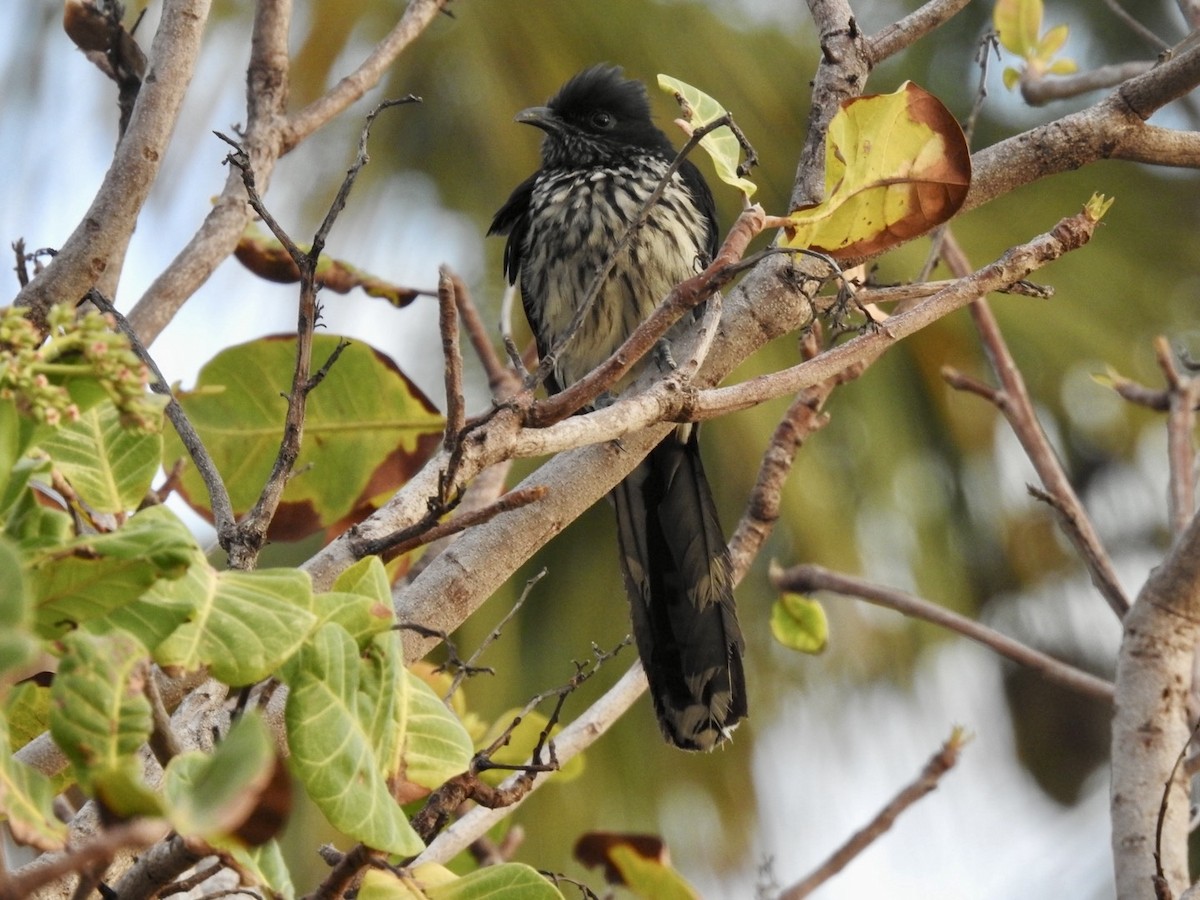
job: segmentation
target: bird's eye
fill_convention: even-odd
[[[590,118],[590,122],[593,127],[599,130],[608,130],[612,128],[615,123],[615,117],[607,111],[600,110],[592,114]]]

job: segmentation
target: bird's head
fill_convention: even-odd
[[[674,156],[674,150],[666,137],[652,122],[649,102],[644,85],[639,81],[624,78],[620,68],[600,65],[588,69],[571,78],[545,106],[523,110],[516,117],[517,122],[533,125],[546,133],[542,148],[543,164],[547,167],[583,167],[608,163],[647,152],[670,158]]]

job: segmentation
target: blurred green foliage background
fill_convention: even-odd
[[[938,373],[947,364],[986,380],[987,367],[967,316],[960,313],[902,343],[830,402],[831,423],[804,446],[785,493],[784,518],[738,595],[748,653],[752,716],[730,748],[707,758],[681,754],[662,743],[647,704],[640,704],[589,756],[583,780],[539,792],[517,816],[528,832],[520,857],[542,867],[580,874],[568,858],[575,836],[588,829],[666,830],[683,868],[752,871],[760,854],[761,803],[772,791],[754,765],[763,736],[775,728],[796,751],[794,778],[855,782],[856,772],[811,771],[783,710],[818,685],[852,707],[864,687],[886,681],[907,689],[921,660],[946,635],[838,600],[829,602],[833,642],[821,658],[799,657],[773,645],[766,626],[771,597],[766,562],[815,562],[868,575],[974,616],[1001,601],[1036,595],[1081,572],[1045,509],[1024,497],[1022,485],[1034,478],[994,412],[978,398],[951,393]],[[371,141],[372,158],[330,249],[340,257],[368,266],[402,243],[408,255],[431,205],[456,216],[455,244],[416,246],[434,262],[459,259],[489,320],[495,320],[501,291],[501,241],[482,238],[493,211],[537,164],[538,134],[511,122],[516,110],[543,102],[570,74],[597,61],[613,61],[649,83],[661,71],[701,87],[730,109],[760,154],[758,200],[771,212],[784,212],[804,131],[819,44],[802,3],[762,0],[459,0],[396,65],[385,86],[279,166],[268,201],[315,225],[339,184],[367,108],[381,98],[417,93],[425,103],[382,118]],[[1077,489],[1102,501],[1098,520],[1120,554],[1156,554],[1166,546],[1160,420],[1117,401],[1090,377],[1108,367],[1152,385],[1160,382],[1150,343],[1157,334],[1200,350],[1199,202],[1197,173],[1104,162],[1030,186],[965,215],[953,227],[977,266],[1050,227],[1099,190],[1117,200],[1092,244],[1034,275],[1057,292],[1052,300],[1000,295],[991,302]],[[456,637],[464,649],[476,646],[536,570],[549,573],[484,661],[498,671],[468,683],[469,702],[486,718],[568,678],[593,643],[611,648],[629,627],[608,509],[600,504],[550,545]],[[1105,711],[1047,690],[1044,682],[1006,673],[1006,699],[1015,724],[1012,756],[1056,802],[1073,803],[1105,752]],[[297,4],[292,106],[312,100],[347,72],[394,23],[403,5],[393,0],[313,0]],[[964,119],[978,91],[977,45],[990,23],[991,4],[976,2],[943,28],[874,71],[868,89],[887,92],[907,78],[924,85]],[[706,425],[705,451],[727,531],[736,523],[769,435],[786,402],[777,402]],[[196,145],[241,92],[251,5],[218,0],[206,53],[209,68],[179,137]],[[44,115],[44,74],[70,52],[50,9],[23,12],[0,64],[12,108]],[[1155,55],[1099,4],[1062,2],[1047,9],[1047,23],[1072,26],[1065,52],[1085,67]],[[1095,101],[1099,94],[1032,111],[1003,90],[993,55],[977,148]],[[240,298],[201,293],[191,305],[231,319],[271,301],[290,309],[286,292],[272,294],[236,271]],[[408,342],[390,349],[404,368],[437,373],[431,334],[407,313],[384,313]],[[1036,625],[1025,637],[1110,675],[1111,658]],[[923,239],[889,254],[877,264],[880,281],[903,281],[917,274],[929,249]],[[856,3],[860,26],[869,34],[916,7],[916,2]],[[760,352],[734,378],[791,365],[799,355],[790,337]],[[1137,16],[1168,41],[1182,36],[1173,3],[1141,3]],[[173,204],[169,179],[192,180],[200,157],[193,150],[166,175],[154,201],[160,212]],[[409,208],[375,202],[399,182],[424,184],[423,201]],[[1192,98],[1155,117],[1164,125],[1195,129],[1200,111]],[[584,686],[566,712],[574,714],[616,677],[618,663]],[[663,809],[693,809],[689,829],[671,828]],[[291,835],[298,859],[315,845],[304,825]],[[221,152],[208,148],[203,178],[215,186]],[[732,222],[738,197],[718,190],[723,222]],[[654,92],[660,124],[669,129],[672,101]],[[184,238],[206,210],[192,209],[176,223]],[[213,355],[224,344],[221,327],[203,333]],[[472,388],[476,409],[487,401],[477,367]],[[1125,587],[1136,592],[1145,565],[1135,562]],[[892,779],[898,787],[918,763],[905,760]],[[92,113],[101,124],[115,120],[113,109],[98,105]],[[1101,598],[1093,596],[1091,616],[1112,619]],[[384,274],[402,282],[429,277],[395,270]]]

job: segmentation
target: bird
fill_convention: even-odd
[[[677,284],[703,270],[718,252],[718,230],[713,195],[699,169],[685,159],[619,256],[575,333],[559,346],[598,273],[668,170],[677,153],[667,136],[654,124],[645,86],[615,66],[600,64],[576,74],[544,105],[523,110],[514,120],[542,130],[541,167],[517,187],[495,215],[487,234],[507,236],[502,264],[509,284],[520,284],[523,306],[541,356],[557,350],[545,386],[551,394],[572,385],[610,356]],[[744,644],[733,597],[730,558],[700,454],[697,425],[684,424],[671,431],[609,495],[616,512],[619,556],[631,614],[632,630],[660,727],[668,742],[684,750],[707,751],[723,743],[748,712],[743,661]],[[651,354],[613,390],[617,392],[655,358],[670,357],[668,353]]]

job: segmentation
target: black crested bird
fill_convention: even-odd
[[[710,750],[748,713],[742,662],[743,641],[734,606],[728,552],[699,453],[696,425],[684,425],[671,432],[613,492],[624,581],[630,598],[633,631],[661,728],[670,742],[687,750]],[[515,119],[545,131],[541,168],[519,186],[495,216],[488,234],[507,234],[503,266],[510,282],[520,281],[524,308],[542,356],[558,344],[597,274],[676,157],[669,139],[653,124],[644,85],[624,78],[619,67],[595,66],[571,78],[545,106],[523,110]],[[593,306],[572,338],[559,350],[547,387],[552,393],[575,382],[609,357],[676,284],[704,269],[717,252],[717,229],[713,197],[699,169],[685,161],[618,259]]]

